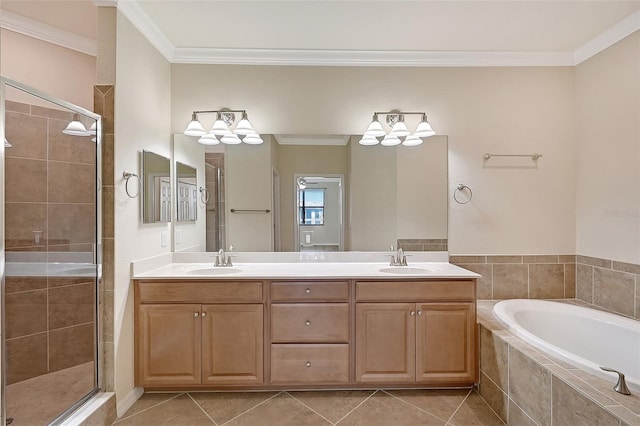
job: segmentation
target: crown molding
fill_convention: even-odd
[[[482,52],[446,51],[372,51],[350,50],[302,50],[280,49],[226,49],[204,48],[175,48],[172,63],[198,64],[274,65],[305,66],[383,66],[406,67],[485,67],[500,66],[504,67],[515,66],[572,66],[574,61],[572,53],[568,52]]]
[[[123,13],[142,34],[169,62],[172,62],[175,48],[171,42],[153,21],[149,17],[135,0],[131,1],[117,1],[117,7],[119,11]]]
[[[97,56],[97,42],[89,38],[72,33],[61,29],[26,17],[3,9],[0,18],[0,28],[4,29],[37,39],[92,56]]]
[[[640,30],[640,9],[617,23],[577,49],[573,52],[574,60],[574,65],[578,65],[635,32]]]

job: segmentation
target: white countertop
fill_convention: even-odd
[[[240,262],[231,267],[215,267],[210,263],[179,263],[175,262],[133,274],[134,279],[152,278],[157,279],[184,278],[195,279],[277,279],[308,278],[365,279],[419,278],[444,278],[448,279],[463,278],[468,279],[481,277],[481,275],[446,262],[412,262],[407,266],[390,266],[385,262],[274,262],[262,263],[258,262],[244,263]]]

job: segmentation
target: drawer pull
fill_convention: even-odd
[[[415,311],[411,310],[410,312],[410,316],[415,316]]]
[[[305,293],[307,294],[311,294],[311,290],[310,288],[306,288]]]
[[[310,326],[311,324],[311,322],[307,320],[305,323],[306,326]]]
[[[308,360],[305,365],[306,365],[307,368],[311,366],[311,364]]]
[[[420,310],[417,312],[420,317],[423,313],[423,312],[424,311]]]
[[[205,317],[206,316],[206,312],[202,312],[202,317]]]
[[[199,312],[194,312],[194,317],[198,317],[199,316]]]

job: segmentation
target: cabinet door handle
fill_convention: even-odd
[[[307,368],[311,366],[311,364],[308,360],[305,365],[306,365]]]
[[[423,311],[421,310],[420,311],[419,309],[418,314],[420,317],[423,313]]]
[[[307,294],[311,294],[311,290],[310,288],[306,288],[305,293]]]
[[[201,316],[202,314],[202,317],[204,317],[208,314],[206,312],[202,312]]]
[[[199,312],[194,312],[194,317],[198,317],[199,316]]]
[[[311,322],[307,320],[305,323],[306,326],[310,326],[311,324]]]
[[[415,316],[415,314],[416,312],[412,310],[410,312],[410,316]]]

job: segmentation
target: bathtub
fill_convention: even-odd
[[[494,307],[494,314],[498,320],[517,336],[537,348],[570,364],[604,378],[608,379],[614,383],[617,377],[614,373],[606,373],[598,367],[603,366],[613,368],[625,374],[628,387],[640,392],[640,322],[619,315],[570,304],[542,300],[520,299],[500,301]]]

